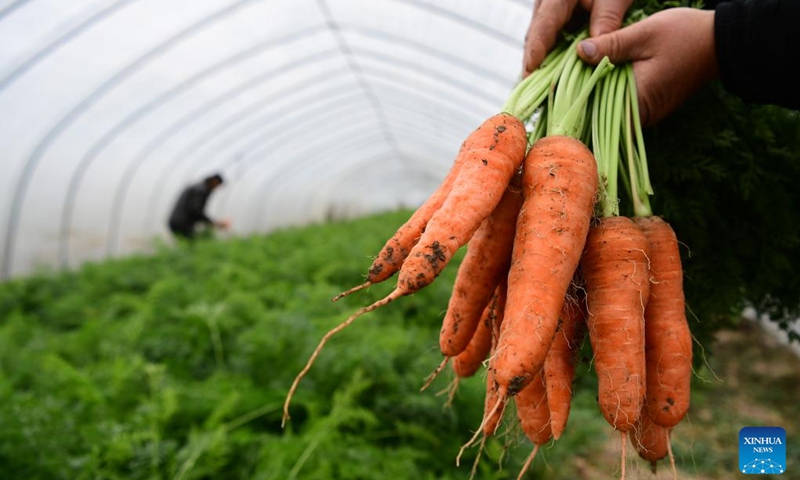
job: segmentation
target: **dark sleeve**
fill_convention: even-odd
[[[771,104],[794,109],[800,109],[800,92],[799,83],[793,71],[800,56],[800,0],[731,0],[718,2],[715,7],[715,38],[717,59],[721,81],[726,90],[748,102],[764,104]]]
[[[208,223],[212,223],[212,221],[204,212],[208,197],[208,193],[199,189],[192,189],[187,200],[187,210],[190,216],[193,220]]]

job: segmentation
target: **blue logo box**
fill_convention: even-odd
[[[786,469],[786,431],[780,427],[743,427],[739,433],[739,471],[744,474],[783,474]]]

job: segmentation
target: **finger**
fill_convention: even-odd
[[[559,32],[569,19],[575,6],[575,0],[564,1],[560,0],[540,0],[535,7],[531,22],[526,35],[523,60],[523,76],[527,76],[540,65],[548,53],[555,45]]]
[[[579,42],[578,50],[579,56],[588,63],[597,65],[603,57],[608,56],[611,63],[620,63],[648,58],[649,46],[649,38],[646,26],[642,27],[640,22],[607,34]]]
[[[615,31],[621,27],[625,15],[628,9],[632,5],[632,0],[594,0],[591,12],[589,31],[591,38]]]

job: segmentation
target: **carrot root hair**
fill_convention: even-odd
[[[331,337],[343,330],[352,323],[359,317],[380,307],[385,305],[402,296],[403,292],[399,290],[395,290],[386,297],[358,310],[344,321],[335,327],[329,330],[323,337],[309,358],[305,366],[296,377],[288,392],[284,405],[281,425],[282,429],[290,418],[289,411],[289,406],[300,381],[309,371],[325,345]]]
[[[437,367],[427,378],[420,390],[422,392],[427,389],[430,385],[438,376],[445,367],[449,361],[451,357],[445,357],[441,363]]]
[[[453,402],[459,386],[460,381],[460,377],[456,376],[454,378],[447,387],[437,393],[436,395],[439,396],[447,394],[447,400],[443,406],[444,408],[448,408],[452,406]]]
[[[485,426],[491,417],[492,418],[502,406],[501,413],[504,409],[507,402],[507,396],[500,396],[497,400],[492,408],[484,417],[479,427],[472,436],[460,449],[456,459],[456,465],[460,467],[460,459],[466,449],[472,446],[480,435],[483,433]]]

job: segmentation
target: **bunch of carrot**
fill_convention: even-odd
[[[595,68],[587,66],[576,56],[576,43],[586,36],[586,31],[557,46],[538,70],[517,84],[500,113],[490,117],[465,139],[444,181],[384,246],[374,259],[365,282],[336,296],[334,300],[397,275],[396,287],[388,296],[358,311],[326,333],[291,387],[284,406],[284,423],[289,417],[289,404],[297,386],[329,339],[362,315],[430,285],[462,246],[466,248],[443,321],[438,344],[444,358],[424,386],[450,363],[456,379],[473,376],[485,365],[486,387],[485,410],[481,425],[459,455],[482,435],[484,440],[498,430],[508,405],[513,403],[518,423],[535,447],[519,477],[523,475],[539,447],[562,436],[568,419],[578,350],[588,336],[599,383],[598,400],[601,414],[622,437],[622,478],[625,474],[625,447],[628,437],[642,457],[654,463],[668,455],[671,430],[688,412],[692,354],[691,337],[685,315],[681,267],[677,239],[669,224],[652,214],[648,198],[651,193],[631,66],[613,66],[605,59]],[[618,179],[629,188],[634,216],[619,215]]]

